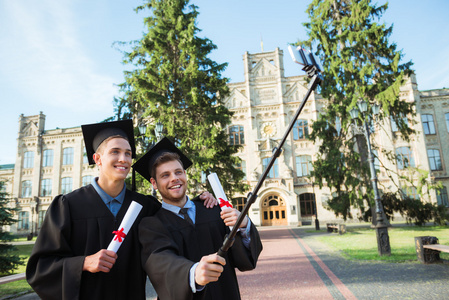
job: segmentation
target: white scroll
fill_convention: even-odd
[[[211,173],[207,177],[211,186],[215,196],[219,203],[221,209],[228,209],[232,208],[232,205],[227,198],[225,193],[216,173]],[[230,226],[230,227],[232,231],[232,226]]]
[[[119,249],[125,238],[140,212],[143,206],[134,201],[132,201],[122,221],[118,230],[113,232],[115,235],[107,249],[115,252],[116,253]]]

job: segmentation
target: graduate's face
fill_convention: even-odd
[[[128,141],[122,138],[114,138],[108,141],[107,141],[105,145],[101,147],[101,151],[94,154],[94,159],[100,170],[100,178],[113,181],[118,181],[125,180],[130,170],[130,167],[132,163],[132,151],[130,145]]]
[[[166,203],[183,207],[185,203],[186,199],[187,180],[186,173],[179,161],[175,160],[160,164],[156,169],[155,176],[157,178],[151,178],[151,182],[155,189],[159,190],[159,192]]]

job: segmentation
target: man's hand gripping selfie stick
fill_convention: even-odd
[[[226,236],[222,246],[217,253],[222,257],[225,257],[229,249],[232,245],[237,231],[246,215],[247,215],[250,207],[255,201],[257,197],[257,194],[270,171],[276,158],[281,154],[282,148],[295,123],[298,118],[310,95],[322,81],[321,68],[317,63],[312,53],[306,52],[300,47],[294,48],[289,45],[289,51],[292,57],[293,61],[303,66],[302,70],[306,71],[308,76],[311,80],[308,86],[308,90],[303,99],[296,113],[292,119],[279,145],[272,150],[272,156],[269,163],[252,192],[249,193],[247,197],[247,202],[237,220],[230,233]]]

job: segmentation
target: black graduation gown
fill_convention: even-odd
[[[27,265],[26,274],[27,281],[42,299],[66,300],[71,299],[145,299],[145,285],[146,277],[140,262],[140,253],[141,249],[138,239],[138,224],[143,217],[153,215],[160,207],[160,203],[154,198],[126,190],[124,202],[115,218],[91,184],[64,195],[60,195],[55,198],[49,207],[46,216]],[[109,273],[100,272],[92,273],[82,270],[85,256],[91,255],[102,249],[106,249],[114,236],[113,231],[118,228],[132,200],[144,206],[117,253],[118,257],[115,264]]]
[[[196,207],[196,215],[195,226],[191,226],[183,219],[164,209],[160,209],[154,217],[143,218],[139,226],[139,238],[142,245],[142,263],[160,299],[166,300],[199,299],[211,299],[215,300],[224,299],[241,299],[235,271],[236,266],[241,271],[254,269],[259,255],[262,249],[261,241],[257,230],[253,224],[250,232],[251,239],[250,250],[244,247],[240,234],[237,234],[234,244],[228,252],[226,264],[218,282],[210,283],[206,285],[205,289],[194,294],[191,289],[189,282],[189,271],[193,264],[200,261],[202,256],[216,253],[222,245],[225,235],[229,230],[220,217],[220,208],[217,206],[212,209],[205,208],[202,203],[194,199]]]

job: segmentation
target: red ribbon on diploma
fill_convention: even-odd
[[[127,235],[123,232],[124,230],[124,228],[122,228],[118,231],[114,231],[111,233],[115,234],[115,236],[114,240],[119,240],[117,241],[121,243],[126,236]]]
[[[232,205],[227,201],[221,198],[219,198],[219,204],[221,208],[226,207],[232,208]]]

